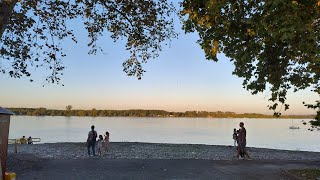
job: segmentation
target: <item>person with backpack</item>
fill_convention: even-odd
[[[90,157],[90,148],[92,148],[92,153],[94,157],[95,155],[95,147],[96,143],[97,133],[94,129],[95,129],[95,127],[93,124],[91,127],[91,132],[90,130],[88,134],[87,143],[88,154]]]

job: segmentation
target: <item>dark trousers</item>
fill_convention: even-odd
[[[90,155],[90,146],[92,148],[92,152],[95,157],[95,146],[96,142],[94,141],[88,141],[87,146],[88,151],[88,155]]]

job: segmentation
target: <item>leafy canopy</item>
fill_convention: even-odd
[[[320,95],[320,1],[316,0],[300,0],[296,1],[288,0],[246,0],[242,1],[224,0],[201,0],[197,1],[189,0],[184,0],[182,4],[183,8],[182,12],[184,23],[183,29],[187,32],[198,32],[200,37],[198,41],[205,53],[207,59],[217,61],[217,53],[223,53],[232,60],[235,66],[233,73],[239,77],[244,79],[243,86],[254,94],[270,90],[271,94],[270,100],[274,104],[269,106],[270,109],[275,110],[279,109],[278,103],[283,104],[286,111],[290,105],[285,104],[287,91],[292,88],[294,92],[308,88]],[[281,114],[275,111],[276,116]]]
[[[251,0],[238,1],[224,0],[183,0],[181,4],[182,8],[183,29],[187,32],[197,32],[200,38],[198,42],[204,50],[207,59],[217,61],[217,53],[223,53],[232,60],[235,66],[234,74],[244,79],[243,86],[254,94],[270,90],[271,94],[270,101],[274,103],[269,108],[276,111],[279,102],[287,110],[290,106],[285,103],[288,90],[292,89],[296,91],[309,88],[320,95],[320,34],[319,30],[320,18],[320,0]],[[174,6],[166,0],[55,0],[5,0],[0,2],[0,32],[2,37],[0,43],[0,72],[18,78],[25,76],[30,77],[30,67],[46,67],[51,73],[46,80],[58,84],[64,68],[61,60],[65,55],[60,46],[62,40],[69,38],[77,42],[72,27],[67,26],[68,21],[74,19],[81,19],[88,33],[90,54],[95,54],[101,48],[96,44],[105,30],[111,33],[111,38],[115,41],[122,39],[126,40],[126,47],[131,56],[123,63],[124,70],[128,75],[140,78],[144,74],[141,64],[157,56],[164,42],[176,37],[173,26],[173,20],[171,14],[175,12]],[[312,108],[319,108],[319,104],[306,106]]]
[[[107,31],[111,33],[111,38],[115,41],[122,39],[126,41],[126,48],[130,53],[130,57],[123,63],[124,71],[130,76],[134,76],[141,78],[144,72],[142,68],[141,64],[158,55],[162,48],[163,41],[174,39],[177,35],[173,30],[173,20],[171,15],[175,10],[173,5],[164,0],[60,0],[6,0],[0,2],[0,11],[1,16],[0,23],[1,33],[2,37],[0,43],[0,72],[7,74],[14,78],[27,77],[31,77],[30,69],[36,67],[45,67],[50,73],[46,80],[51,83],[59,83],[64,67],[61,59],[66,55],[61,47],[61,42],[66,39],[71,39],[75,42],[77,42],[74,32],[77,28],[68,26],[68,22],[74,19],[82,21],[87,31],[89,40],[90,54],[94,54],[102,48],[97,45],[98,39],[102,39],[103,32]]]

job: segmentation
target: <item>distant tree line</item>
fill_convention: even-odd
[[[226,112],[218,111],[214,112],[200,111],[173,112],[161,110],[143,110],[139,109],[127,110],[98,110],[94,108],[90,110],[73,110],[72,106],[68,105],[65,110],[57,110],[42,108],[7,108],[16,114],[14,115],[34,116],[75,116],[106,117],[190,117],[213,118],[274,118],[274,116],[254,113],[248,113],[238,114],[234,112]],[[284,115],[279,118],[305,118],[310,119],[314,118],[314,115],[288,115],[286,116]]]

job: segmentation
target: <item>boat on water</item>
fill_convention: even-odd
[[[288,127],[290,128],[288,129],[300,129],[300,127],[298,126],[293,125],[293,119],[292,121],[292,125]]]
[[[300,127],[298,126],[289,126],[289,129],[300,129]]]

